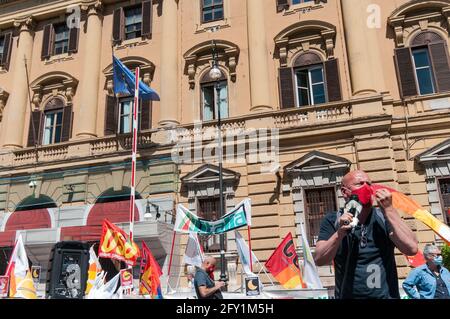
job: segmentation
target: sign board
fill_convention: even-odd
[[[258,277],[246,277],[245,280],[246,296],[256,296],[260,295],[260,282]]]
[[[8,296],[9,281],[9,277],[7,276],[0,276],[0,298],[4,298]]]
[[[124,269],[120,271],[120,273],[121,287],[124,289],[132,289],[133,287],[133,276],[131,270],[127,269]]]
[[[32,266],[31,270],[32,272],[32,278],[35,285],[39,284],[40,280],[41,272],[41,266]]]

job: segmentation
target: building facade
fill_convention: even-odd
[[[167,266],[172,240],[173,218],[176,204],[180,203],[205,218],[218,219],[219,187],[216,125],[219,110],[223,119],[225,204],[229,210],[246,197],[252,200],[252,247],[261,263],[266,260],[285,235],[291,232],[298,241],[304,235],[314,247],[321,218],[343,204],[339,188],[342,177],[351,169],[366,169],[374,182],[386,184],[410,195],[439,218],[450,225],[450,66],[448,56],[450,1],[314,0],[155,0],[151,1],[79,0],[11,1],[0,1],[0,185],[0,241],[5,261],[18,233],[22,233],[33,264],[43,265],[44,274],[52,244],[64,240],[98,241],[103,217],[127,227],[131,150],[131,98],[126,96],[114,96],[112,76],[112,54],[131,69],[140,66],[143,81],[160,94],[160,101],[144,102],[139,106],[139,135],[137,181],[136,240],[148,243],[162,265]],[[181,263],[186,238],[177,235],[172,285],[186,285],[185,277],[190,270]],[[227,267],[234,284],[238,285],[240,269],[233,234],[227,235]],[[421,223],[404,216],[407,223],[417,234],[421,246],[439,239]],[[200,240],[208,253],[219,254],[218,238],[213,237]],[[333,267],[321,267],[319,271],[327,288],[333,286]],[[396,257],[400,275],[403,279],[410,270],[405,257],[400,254]],[[215,82],[209,75],[215,55],[223,75]],[[300,233],[301,223],[307,234]]]

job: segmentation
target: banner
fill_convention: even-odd
[[[132,289],[133,287],[133,277],[131,271],[128,269],[122,269],[120,272],[120,281],[122,289]]]
[[[177,213],[174,231],[184,233],[190,233],[190,232],[208,235],[222,234],[251,224],[251,203],[250,199],[246,199],[240,203],[230,212],[218,220],[214,221],[210,221],[200,218],[183,206],[180,203],[177,208]]]
[[[99,248],[99,257],[106,258],[114,259],[125,262],[129,265],[134,266],[136,263],[140,255],[140,251],[138,247],[134,242],[130,241],[128,235],[121,229],[105,219],[103,223],[103,228],[102,235]]]
[[[281,285],[287,289],[302,288],[303,282],[301,272],[299,267],[298,258],[293,240],[291,233],[289,233],[278,247],[273,253],[267,261],[265,265],[266,267],[279,282]]]

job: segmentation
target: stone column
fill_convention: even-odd
[[[383,75],[383,66],[381,56],[381,50],[377,35],[380,31],[378,28],[368,26],[368,20],[370,13],[367,12],[367,8],[374,2],[370,0],[342,0],[342,12],[344,23],[346,43],[349,62],[353,96],[379,93],[385,91],[386,87]]]
[[[179,56],[178,51],[178,0],[165,0],[163,3],[162,24],[161,45],[161,63],[160,67],[161,71],[160,106],[160,115],[159,126],[174,126],[179,124],[178,117],[178,86],[179,82],[178,59]]]
[[[98,104],[99,84],[101,71],[102,33],[102,23],[103,19],[102,12],[102,6],[100,1],[97,1],[92,4],[83,5],[81,9],[87,13],[87,26],[85,34],[85,39],[84,60],[82,68],[82,78],[80,82],[81,86],[81,96],[79,110],[76,115],[76,138],[82,138],[97,137],[97,132],[96,128]]]
[[[8,105],[5,109],[5,114],[3,132],[4,136],[3,143],[4,148],[19,148],[23,147],[23,140],[25,124],[28,120],[25,115],[29,113],[28,88],[27,75],[25,67],[25,60],[26,58],[29,73],[31,66],[31,62],[34,38],[34,23],[31,17],[20,19],[14,21],[14,26],[19,29],[19,37],[14,64],[10,69],[13,73],[11,89],[11,95],[8,102]]]
[[[247,0],[247,22],[249,53],[250,75],[251,107],[251,111],[271,110],[270,95],[269,72],[268,68],[269,64],[268,55],[268,48],[266,39],[264,1],[258,0]]]

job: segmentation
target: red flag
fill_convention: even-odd
[[[143,256],[145,256],[146,261],[143,272],[141,276],[139,291],[141,295],[151,295],[153,299],[161,299],[162,297],[160,278],[162,272],[160,267],[147,245],[143,241],[143,246],[142,248],[143,252]]]
[[[273,253],[270,257],[265,264],[266,267],[272,274],[285,288],[290,289],[296,288],[300,286],[304,287],[300,269],[299,267],[298,258],[293,240],[291,233],[289,233],[278,247]]]
[[[101,239],[99,247],[99,257],[115,259],[117,260],[126,262],[129,265],[134,266],[140,254],[138,246],[132,241],[130,241],[129,236],[121,229],[105,219],[103,223],[103,230]]]
[[[419,250],[417,254],[414,256],[405,256],[412,267],[416,268],[426,263],[425,259],[421,251]]]

